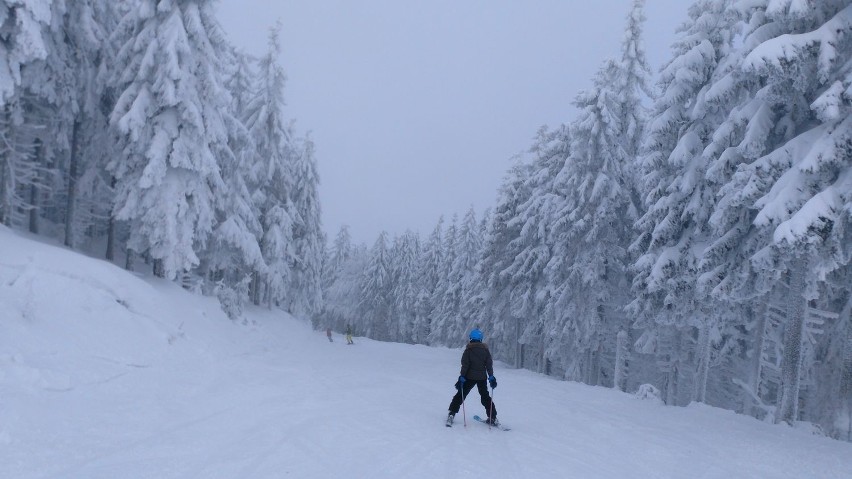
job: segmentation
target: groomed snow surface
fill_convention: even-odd
[[[495,401],[510,432],[496,431],[469,418],[484,411],[474,390],[466,403],[468,426],[443,427],[462,351],[377,342],[358,337],[351,347],[338,334],[330,344],[323,333],[274,310],[254,309],[247,311],[248,325],[231,322],[220,312],[216,300],[187,293],[169,282],[138,277],[113,265],[45,244],[0,227],[0,478],[42,478],[460,478],[852,478],[852,445],[813,435],[806,430],[762,423],[751,418],[707,406],[667,407],[612,390],[556,380],[497,363]]]

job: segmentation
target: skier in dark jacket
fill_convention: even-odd
[[[493,425],[499,424],[496,418],[497,412],[496,407],[491,399],[487,387],[488,382],[495,389],[497,385],[496,379],[493,374],[493,360],[487,345],[482,343],[483,335],[479,329],[473,329],[469,336],[470,341],[462,355],[460,375],[455,387],[457,391],[449,406],[449,413],[447,419],[447,426],[452,425],[455,415],[459,410],[464,399],[475,385],[478,389],[481,399],[481,404],[485,407],[488,418],[487,422]]]

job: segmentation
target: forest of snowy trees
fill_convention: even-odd
[[[147,263],[156,276],[178,280],[187,288],[218,295],[229,315],[238,319],[244,301],[279,307],[304,317],[320,307],[324,237],[321,230],[317,167],[311,138],[298,136],[284,109],[283,90],[286,76],[280,63],[277,27],[270,31],[268,52],[258,60],[235,50],[216,21],[211,0],[35,0],[0,2],[0,224],[60,239],[69,247],[100,255],[133,269]]]
[[[576,96],[577,117],[567,125],[539,130],[528,153],[508,171],[496,205],[478,219],[472,209],[462,219],[440,220],[426,239],[410,232],[392,239],[383,233],[370,248],[353,244],[345,227],[331,243],[323,274],[324,308],[314,321],[340,329],[351,323],[358,333],[383,340],[458,347],[472,326],[482,327],[496,357],[518,367],[584,383],[635,391],[644,383],[656,386],[666,404],[708,403],[776,422],[810,421],[832,437],[852,440],[852,114],[852,2],[848,0],[698,0],[692,5],[667,61],[653,82],[642,46],[643,0],[633,0],[620,50],[591,80],[591,89]]]
[[[146,268],[191,290],[217,296],[230,317],[239,319],[244,302],[279,308],[341,331],[350,324],[356,333],[381,340],[458,347],[472,326],[481,327],[498,360],[560,378],[633,392],[644,384],[654,385],[667,405],[704,402],[775,422],[810,421],[832,437],[852,440],[852,17],[852,0],[696,0],[679,32],[669,60],[653,77],[642,47],[643,0],[633,0],[619,53],[602,63],[588,90],[575,96],[576,115],[569,124],[539,129],[528,151],[508,170],[494,206],[484,213],[441,218],[429,234],[380,235],[371,246],[354,244],[346,227],[327,241],[321,230],[315,150],[309,135],[298,135],[286,113],[278,29],[270,30],[268,50],[260,59],[236,51],[214,18],[212,0],[0,0],[0,224],[53,238],[131,269]]]

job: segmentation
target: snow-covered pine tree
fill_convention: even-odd
[[[645,0],[633,0],[631,8],[627,17],[627,23],[622,43],[622,49],[615,91],[619,97],[621,116],[621,136],[626,154],[631,160],[638,155],[644,135],[647,113],[643,103],[643,96],[650,98],[654,95],[648,83],[651,76],[650,68],[647,61],[643,41],[643,29],[646,18],[644,12]]]
[[[106,208],[112,205],[112,194],[106,181],[104,168],[114,145],[107,127],[109,120],[107,103],[111,100],[102,75],[114,54],[115,47],[107,41],[109,32],[113,30],[119,19],[116,5],[111,2],[101,2],[94,0],[83,0],[69,3],[64,19],[63,38],[67,53],[75,65],[71,87],[74,97],[70,100],[76,104],[71,129],[70,145],[64,182],[66,186],[64,245],[74,248],[82,238],[84,230],[95,225],[95,231],[103,231],[105,225],[98,219],[108,215]]]
[[[442,253],[441,262],[438,268],[437,282],[430,300],[433,307],[430,316],[430,335],[427,342],[432,345],[447,345],[449,340],[448,331],[454,319],[451,298],[447,295],[452,289],[450,273],[456,257],[456,239],[458,232],[458,217],[454,214],[449,225],[444,233],[443,242],[441,249]]]
[[[389,251],[387,237],[387,233],[383,231],[379,236],[370,252],[370,257],[367,267],[363,272],[360,281],[361,298],[358,309],[359,313],[364,319],[366,326],[366,334],[371,338],[383,341],[390,341],[390,324],[392,309],[391,295],[392,291],[391,277],[389,267]]]
[[[831,295],[844,294],[826,286],[826,277],[848,266],[852,241],[850,215],[852,208],[852,161],[847,142],[852,134],[849,93],[852,9],[849,1],[831,0],[812,5],[799,2],[769,1],[751,2],[740,9],[752,31],[744,40],[743,81],[754,86],[751,103],[761,105],[749,120],[749,128],[738,149],[755,160],[740,167],[723,189],[719,207],[712,220],[722,239],[741,245],[751,261],[722,263],[719,275],[732,296],[755,296],[782,285],[785,291],[784,321],[785,331],[778,421],[792,422],[799,419],[800,380],[808,375],[812,365],[807,360],[806,332],[809,312],[817,304],[832,304]]]
[[[549,350],[548,356],[560,358],[570,371],[582,371],[582,376],[572,378],[595,384],[599,382],[602,367],[601,357],[605,350],[614,353],[616,336],[623,324],[621,310],[627,299],[622,295],[627,279],[627,248],[633,223],[639,212],[632,176],[632,159],[628,156],[622,123],[621,98],[610,80],[621,75],[619,64],[608,60],[595,77],[593,89],[578,96],[575,104],[581,111],[571,130],[572,138],[571,155],[557,175],[553,190],[559,197],[558,206],[549,218],[554,254],[545,271],[549,282],[554,288],[554,322],[546,328],[556,333],[558,340]]]
[[[455,253],[454,261],[450,268],[449,275],[449,286],[445,293],[446,308],[450,313],[451,320],[447,324],[447,344],[451,346],[466,344],[467,340],[466,332],[475,326],[473,316],[475,312],[471,303],[478,279],[477,268],[481,256],[482,242],[478,221],[472,205],[461,222],[453,249]]]
[[[529,195],[529,190],[524,188],[531,170],[530,165],[518,158],[515,163],[508,171],[498,192],[498,199],[486,233],[484,234],[482,259],[479,266],[480,283],[481,289],[478,294],[479,310],[475,316],[477,323],[490,332],[488,342],[494,356],[511,363],[519,367],[520,358],[518,341],[520,320],[508,318],[509,308],[507,291],[509,284],[503,270],[510,265],[515,255],[510,249],[513,240],[520,235],[520,225],[515,224],[511,229],[507,223],[518,214],[518,208]],[[540,133],[544,134],[545,130],[543,127]]]
[[[638,234],[631,248],[640,255],[633,265],[633,300],[627,309],[642,334],[636,345],[640,352],[654,354],[664,373],[660,389],[667,395],[663,399],[668,404],[678,404],[678,398],[669,396],[676,389],[684,358],[682,331],[688,331],[693,318],[707,327],[711,324],[704,315],[709,310],[696,294],[695,285],[698,276],[701,247],[709,235],[707,224],[716,190],[705,178],[708,160],[702,153],[710,134],[724,117],[701,100],[714,80],[725,75],[719,68],[731,47],[738,23],[728,10],[728,0],[700,0],[689,8],[689,20],[680,28],[680,37],[673,45],[674,57],[660,70],[659,94],[650,117],[640,165],[643,180],[644,202],[648,210],[637,222]]]
[[[324,238],[321,221],[321,211],[318,191],[319,179],[315,155],[315,146],[313,140],[308,136],[295,142],[292,152],[290,169],[293,175],[291,181],[290,202],[299,220],[294,225],[292,234],[293,242],[293,257],[291,289],[288,293],[287,310],[293,314],[301,317],[314,313],[319,307],[322,300],[322,286],[321,281]]]
[[[129,250],[144,254],[154,260],[154,271],[157,276],[172,278],[199,265],[198,252],[203,249],[215,223],[215,204],[225,188],[218,166],[219,154],[228,148],[227,129],[221,112],[229,107],[228,92],[223,87],[217,49],[213,45],[211,29],[218,29],[211,0],[179,0],[168,2],[141,0],[137,8],[129,9],[110,40],[121,44],[110,83],[120,92],[111,116],[111,123],[117,131],[122,152],[107,165],[116,180],[115,217],[130,224]]]
[[[394,335],[393,339],[397,341],[412,343],[416,316],[416,306],[419,290],[419,282],[417,263],[421,253],[419,237],[411,231],[407,231],[400,237],[395,239],[392,255],[391,274],[392,279],[391,288],[391,297],[393,302],[392,319]]]
[[[430,344],[430,338],[432,330],[433,313],[435,306],[433,300],[436,296],[436,292],[441,276],[441,268],[445,255],[443,238],[444,234],[443,228],[444,218],[441,216],[423,248],[419,261],[418,276],[420,280],[418,293],[415,307],[416,315],[412,336],[414,342],[420,344]]]
[[[63,10],[65,6],[64,0],[34,0],[23,2],[16,0],[1,0],[0,5],[0,106],[5,106],[10,98],[14,95],[22,80],[21,73],[21,68],[31,62],[46,59],[48,52],[45,37],[48,33],[55,12]]]
[[[265,265],[259,242],[262,230],[249,185],[249,175],[256,159],[254,140],[242,120],[248,96],[253,93],[248,76],[251,72],[247,59],[230,45],[218,25],[211,25],[208,30],[212,46],[219,54],[222,82],[229,94],[229,108],[221,112],[227,131],[227,148],[221,150],[217,156],[225,188],[216,203],[216,225],[212,233],[207,247],[203,253],[200,271],[208,289],[215,284],[220,297],[234,297],[228,301],[243,301],[242,292],[255,271],[264,271]]]
[[[258,76],[253,96],[246,108],[245,124],[254,139],[256,156],[249,172],[248,183],[262,228],[261,249],[266,265],[265,271],[255,271],[251,290],[252,300],[257,304],[264,302],[270,305],[282,301],[288,293],[292,279],[291,269],[296,260],[293,239],[295,225],[302,220],[289,199],[293,188],[293,174],[291,160],[293,154],[292,133],[290,125],[285,116],[283,91],[287,77],[279,62],[280,50],[280,24],[270,29],[267,52],[258,62]]]
[[[30,230],[37,226],[33,222],[38,211],[34,204],[44,181],[44,144],[37,137],[39,131],[44,129],[47,115],[42,111],[39,119],[31,109],[31,92],[25,92],[22,86],[26,67],[38,61],[43,64],[50,53],[50,35],[61,27],[57,20],[65,9],[65,2],[61,0],[38,0],[30,2],[3,0],[0,4],[0,105],[3,109],[0,121],[0,222],[9,226],[30,224]],[[39,87],[42,85],[23,85],[31,87]]]
[[[352,244],[347,225],[343,225],[339,231],[330,252],[323,295],[322,310],[314,316],[316,325],[331,326],[342,332],[348,324],[356,331],[367,331],[367,326],[362,315],[358,314],[361,297],[361,280],[369,262],[370,256],[365,246]]]
[[[628,15],[621,56],[618,62],[605,62],[594,81],[593,89],[578,96],[575,105],[581,109],[580,117],[571,125],[572,139],[571,155],[555,179],[554,191],[560,198],[559,208],[552,217],[554,257],[545,272],[554,289],[554,323],[548,329],[554,331],[560,339],[550,350],[548,357],[560,356],[569,371],[584,369],[582,380],[597,385],[602,372],[604,355],[611,356],[616,352],[616,334],[627,326],[622,309],[629,299],[625,293],[629,283],[627,251],[632,233],[632,224],[641,212],[641,205],[634,173],[634,164],[644,126],[646,114],[641,103],[641,95],[648,93],[647,79],[649,70],[642,45],[643,0],[635,0]]]

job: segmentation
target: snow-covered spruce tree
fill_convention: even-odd
[[[447,345],[451,346],[462,345],[467,342],[467,332],[474,326],[472,296],[478,279],[477,268],[481,256],[482,246],[479,224],[472,206],[465,215],[458,230],[454,247],[455,255],[453,263],[450,267],[448,287],[445,294],[446,309],[452,318],[447,324]]]
[[[315,155],[315,145],[309,136],[295,142],[291,157],[292,185],[290,192],[290,203],[297,214],[298,221],[293,225],[293,258],[291,286],[287,296],[286,309],[293,314],[300,317],[309,315],[317,311],[322,300],[322,287],[321,283],[323,247],[325,241],[321,223],[321,211],[318,191],[319,179]]]
[[[680,28],[680,37],[673,45],[674,57],[662,68],[658,82],[660,91],[650,118],[640,163],[646,212],[637,222],[638,235],[631,248],[641,255],[633,265],[633,300],[627,309],[642,334],[635,345],[639,353],[653,354],[663,376],[661,386],[666,404],[678,404],[680,372],[685,369],[688,350],[684,350],[684,334],[692,335],[692,320],[702,322],[698,329],[708,330],[712,326],[707,299],[696,296],[695,285],[699,271],[701,244],[706,242],[709,232],[706,225],[717,190],[704,179],[708,160],[702,153],[712,131],[721,121],[723,114],[701,101],[714,79],[725,76],[719,67],[731,47],[737,26],[736,20],[727,9],[728,0],[700,0],[689,9],[689,20]]]
[[[556,333],[557,341],[549,347],[548,356],[559,359],[569,372],[568,377],[595,385],[600,381],[601,357],[605,350],[614,352],[615,336],[622,323],[620,310],[627,301],[620,293],[626,289],[627,249],[632,224],[638,214],[631,174],[631,163],[622,141],[621,112],[618,92],[611,88],[611,79],[619,76],[618,64],[608,60],[595,77],[593,89],[578,95],[575,105],[580,109],[580,115],[571,126],[572,143],[571,155],[557,175],[554,184],[554,192],[559,198],[548,220],[552,227],[550,239],[553,245],[553,255],[544,271],[553,289],[553,323],[546,328]]]
[[[412,340],[418,344],[431,344],[429,340],[432,329],[432,313],[435,308],[433,301],[440,278],[441,270],[445,255],[443,237],[443,224],[444,220],[442,215],[422,249],[419,261],[418,275],[419,279],[418,293],[415,305],[415,319],[412,334]]]
[[[292,279],[291,269],[296,260],[293,242],[294,229],[301,220],[290,199],[293,188],[293,173],[291,160],[294,153],[291,128],[285,116],[283,91],[286,79],[285,73],[279,62],[280,51],[279,26],[270,29],[268,45],[269,50],[258,62],[258,77],[254,94],[246,108],[246,117],[244,121],[254,140],[256,156],[250,169],[248,183],[262,228],[260,244],[265,263],[264,271],[255,271],[251,291],[252,300],[256,304],[264,303],[271,305],[284,300],[289,291]]]
[[[614,366],[604,365],[602,361],[616,352],[616,334],[627,327],[623,308],[627,303],[628,266],[630,258],[627,252],[632,232],[632,224],[641,212],[641,205],[634,173],[634,165],[646,115],[640,96],[648,93],[647,79],[649,70],[642,45],[643,0],[636,0],[628,15],[621,56],[618,62],[606,62],[595,79],[593,89],[578,96],[575,105],[581,109],[580,117],[571,125],[572,139],[571,155],[555,178],[554,191],[560,198],[551,220],[554,255],[546,270],[548,281],[554,288],[552,325],[548,327],[559,339],[549,348],[548,357],[559,357],[571,377],[593,384],[599,384],[604,369],[607,378],[614,378]]]
[[[413,334],[416,316],[416,305],[419,291],[418,262],[420,255],[420,241],[418,236],[410,231],[406,231],[401,237],[395,238],[391,265],[391,297],[393,301],[392,322],[393,340],[404,342],[413,343]]]
[[[14,0],[1,0],[0,5],[0,106],[5,106],[10,98],[14,95],[22,80],[21,73],[21,68],[32,61],[45,59],[48,53],[45,37],[50,27],[55,12],[65,10],[65,0],[33,0],[25,2]]]
[[[32,208],[30,197],[31,192],[38,187],[40,168],[36,160],[38,144],[34,135],[35,126],[25,113],[25,109],[19,92],[12,98],[6,100],[0,120],[0,223],[10,227],[25,227],[28,217],[28,213]]]
[[[228,133],[228,148],[221,151],[219,158],[220,169],[225,186],[223,194],[216,203],[216,225],[212,233],[207,247],[203,254],[200,270],[205,280],[208,289],[214,284],[220,297],[230,297],[229,302],[248,300],[246,283],[250,285],[254,272],[266,270],[259,242],[262,233],[262,229],[249,186],[250,179],[249,175],[256,159],[254,139],[240,118],[241,107],[237,98],[247,95],[246,91],[234,91],[235,86],[232,80],[240,60],[226,42],[222,41],[219,46],[225,77],[232,79],[226,83],[231,96],[231,108],[222,113]],[[244,289],[247,296],[241,295]]]
[[[552,287],[547,283],[544,271],[552,256],[550,213],[555,209],[559,196],[554,193],[553,186],[556,175],[563,167],[570,153],[570,131],[565,125],[555,130],[540,129],[530,150],[533,157],[522,188],[523,193],[514,216],[509,219],[506,226],[510,234],[504,253],[508,263],[499,273],[499,280],[505,284],[508,310],[498,316],[497,332],[516,344],[516,362],[518,366],[550,374],[548,366],[550,359],[546,357],[546,347],[554,341],[554,335],[545,330],[545,324],[552,316]]]
[[[647,113],[642,101],[644,96],[649,98],[653,96],[652,91],[648,84],[651,74],[645,53],[643,41],[643,25],[646,19],[644,12],[645,0],[633,0],[631,8],[627,17],[627,23],[622,44],[622,49],[615,89],[619,97],[621,136],[626,154],[631,159],[636,157],[640,150],[645,128]]]
[[[366,331],[366,324],[362,315],[358,314],[361,297],[361,278],[368,265],[370,257],[366,247],[359,245],[352,245],[347,226],[342,226],[331,249],[326,284],[323,291],[323,307],[319,314],[314,315],[315,326],[332,327],[339,331],[344,331],[346,326],[350,325],[356,333]]]
[[[442,250],[443,254],[439,270],[437,283],[431,299],[433,307],[431,314],[429,344],[436,345],[450,345],[455,338],[449,338],[450,331],[454,330],[453,323],[457,318],[455,313],[452,293],[454,289],[451,277],[451,271],[457,255],[456,249],[458,232],[458,216],[454,214],[451,221],[444,234]]]
[[[363,317],[366,328],[365,334],[374,339],[385,341],[390,340],[390,325],[392,309],[391,295],[392,291],[391,277],[389,267],[389,251],[387,237],[387,233],[383,231],[378,238],[370,252],[369,262],[360,279],[360,288],[361,294],[358,312]]]
[[[754,2],[741,10],[751,26],[760,25],[744,40],[745,56],[742,66],[744,81],[754,85],[753,101],[763,108],[750,119],[750,127],[739,148],[757,159],[740,167],[723,189],[723,196],[712,220],[721,237],[741,245],[749,255],[750,262],[721,262],[718,273],[732,298],[764,294],[777,288],[784,289],[783,317],[785,334],[777,421],[793,422],[800,419],[800,380],[813,374],[812,349],[817,337],[807,334],[814,315],[833,318],[838,312],[819,312],[836,301],[831,296],[848,294],[849,288],[829,288],[825,279],[848,267],[852,246],[850,214],[852,210],[852,161],[848,145],[852,134],[848,67],[852,45],[852,6],[849,1],[830,0],[814,5],[786,2]],[[832,422],[826,418],[815,418],[825,424]]]
[[[348,225],[342,225],[338,231],[331,247],[327,252],[327,258],[324,262],[323,275],[323,287],[325,292],[330,285],[335,282],[346,261],[350,258],[353,248]]]
[[[210,29],[218,29],[210,0],[180,0],[168,2],[144,0],[124,16],[111,40],[122,45],[118,52],[111,83],[120,92],[110,120],[118,134],[122,152],[107,165],[116,180],[115,217],[130,224],[129,250],[144,254],[154,260],[154,271],[157,276],[171,278],[198,265],[198,252],[203,249],[215,223],[216,200],[226,190],[218,166],[218,155],[228,148],[227,130],[222,112],[229,107],[228,92],[221,86],[221,69]]]
[[[64,243],[71,248],[86,243],[106,232],[108,226],[103,218],[109,218],[114,196],[110,183],[110,176],[106,171],[106,164],[116,153],[116,145],[109,127],[109,114],[116,98],[107,82],[107,72],[118,47],[108,41],[108,32],[114,31],[121,17],[120,2],[102,2],[95,0],[70,2],[65,18],[65,39],[77,64],[74,79],[78,107],[71,127],[70,150],[68,156],[65,182],[66,190]]]
[[[65,7],[64,1],[38,0],[31,2],[22,2],[3,0],[0,4],[0,105],[3,109],[0,121],[0,222],[9,226],[24,224],[34,209],[30,197],[32,193],[37,191],[40,172],[38,157],[42,152],[34,134],[38,125],[44,126],[44,120],[34,125],[32,116],[25,119],[27,107],[22,104],[26,94],[21,88],[23,69],[36,61],[44,61],[49,53],[48,38],[52,32],[61,27],[55,22]]]
[[[477,324],[489,332],[488,342],[494,356],[520,367],[519,341],[520,319],[509,317],[508,286],[507,277],[501,273],[512,261],[515,255],[510,248],[511,241],[520,235],[520,226],[516,224],[510,228],[508,222],[517,215],[519,206],[529,196],[529,190],[524,188],[530,171],[530,165],[519,158],[506,174],[498,193],[498,200],[483,241],[483,253],[479,268],[481,290],[478,293],[480,305],[478,312],[475,316]]]

